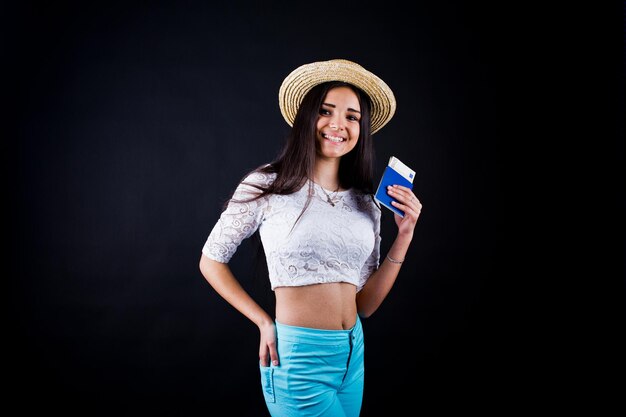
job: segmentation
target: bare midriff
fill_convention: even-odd
[[[294,326],[336,330],[349,329],[355,325],[357,312],[356,301],[356,287],[352,284],[341,282],[325,283],[293,287],[279,287],[275,289],[276,303],[276,320],[281,323]]]

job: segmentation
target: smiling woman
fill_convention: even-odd
[[[355,63],[344,60],[332,60],[303,65],[286,77],[279,91],[279,102],[283,115],[292,128],[282,151],[276,160],[252,171],[240,183],[210,234],[202,250],[200,269],[207,282],[228,302],[258,326],[260,334],[259,365],[264,398],[272,416],[331,416],[359,416],[364,386],[364,337],[361,321],[376,311],[394,284],[411,241],[422,205],[409,188],[396,187],[390,192],[406,216],[395,216],[397,235],[384,260],[380,261],[380,230],[381,210],[373,198],[373,151],[372,134],[384,126],[395,113],[395,98],[390,88],[378,77]],[[227,265],[241,242],[258,231],[266,256],[270,282],[276,298],[276,309],[273,316],[262,309],[241,286]]]
[[[329,90],[319,111],[320,115],[318,119],[317,126],[318,140],[317,155],[319,159],[329,160],[333,158],[340,158],[351,151],[356,146],[360,132],[360,106],[357,94],[349,87],[338,86]]]

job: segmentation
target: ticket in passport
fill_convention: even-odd
[[[400,216],[404,218],[404,212],[390,203],[395,200],[387,193],[387,186],[392,185],[401,185],[412,189],[415,175],[415,171],[399,160],[398,158],[391,156],[388,164],[382,176],[377,190],[375,194],[375,199],[381,204]]]

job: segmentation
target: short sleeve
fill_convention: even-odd
[[[251,236],[259,227],[262,222],[268,199],[266,196],[251,201],[245,202],[261,193],[260,187],[265,188],[269,183],[269,174],[254,172],[246,177],[237,187],[225,210],[221,214],[209,235],[202,250],[203,254],[209,258],[222,263],[228,263],[243,240]]]
[[[374,224],[374,237],[375,235],[374,247],[370,255],[369,255],[361,269],[357,288],[357,292],[361,290],[371,275],[378,269],[380,260],[380,250],[381,238],[380,234],[381,222],[381,212],[379,207],[372,201],[371,211],[372,213]]]

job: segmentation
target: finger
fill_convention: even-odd
[[[421,203],[417,198],[413,197],[408,205],[410,207],[414,214],[418,216],[421,212],[422,208],[422,204]]]
[[[393,197],[404,202],[407,197],[407,193],[402,190],[401,190],[395,186],[389,186],[388,189],[388,194]]]
[[[268,350],[267,345],[263,344],[260,349],[259,354],[259,361],[261,366],[265,367],[269,366],[268,359]]]
[[[393,185],[393,188],[399,190],[409,193],[412,193],[412,190],[410,188],[400,185]]]
[[[411,191],[405,191],[398,188],[390,188],[388,192],[390,196],[394,197],[402,203],[409,205],[416,202],[419,203],[419,201]]]
[[[406,218],[406,215],[410,215],[412,217],[416,219],[418,218],[421,211],[421,206],[417,209],[414,208],[410,206],[403,204],[400,203],[396,201],[395,201],[390,202],[396,207],[404,212]]]
[[[404,195],[405,199],[404,203],[412,207],[414,210],[419,211],[421,210],[422,205],[418,198],[411,192],[409,192]]]
[[[269,346],[270,357],[272,362],[272,363],[274,366],[278,366],[279,365],[279,361],[278,354],[275,343],[274,343]]]

